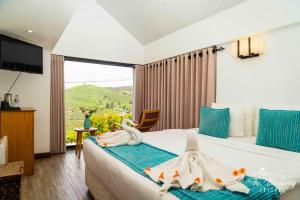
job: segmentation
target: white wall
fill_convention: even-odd
[[[145,63],[151,62],[165,58],[199,49],[213,45],[222,43],[238,39],[239,37],[259,32],[264,32],[292,24],[300,21],[300,0],[249,0],[234,7],[228,9],[218,14],[198,22],[176,32],[172,33],[145,46]]]
[[[300,105],[300,52],[300,24],[298,24],[269,32],[264,34],[265,44],[265,53],[258,57],[247,59],[240,59],[236,57],[236,54],[232,55],[232,48],[237,48],[231,43],[223,44],[226,50],[218,54],[217,65],[217,102],[230,103],[246,103],[259,104]]]
[[[11,92],[13,94],[18,94],[20,98],[20,107],[32,107],[36,109],[35,116],[35,124],[34,131],[35,129],[34,142],[34,152],[37,153],[49,152],[50,136],[50,63],[51,57],[49,51],[43,50],[43,63],[44,71],[43,75],[36,74],[22,73]],[[7,91],[19,73],[17,72],[2,70],[0,70],[0,94],[2,101],[4,95]]]
[[[53,51],[54,54],[76,57],[119,62],[137,64],[142,64],[144,60],[144,49],[142,45],[125,29],[112,17],[97,3],[93,0],[82,0],[79,6],[75,12],[68,25],[59,40]]]

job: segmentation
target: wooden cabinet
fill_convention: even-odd
[[[34,149],[34,109],[29,108],[25,109],[25,108],[20,111],[0,111],[0,136],[8,136],[8,162],[20,161],[24,161],[24,175],[33,175]]]

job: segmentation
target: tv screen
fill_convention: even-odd
[[[43,52],[41,47],[34,45],[18,40],[5,36],[1,36],[0,46],[1,62],[0,69],[4,69],[9,70],[26,72],[31,73],[35,73],[42,74],[43,72]]]

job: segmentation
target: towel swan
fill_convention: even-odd
[[[96,142],[97,140],[98,145],[102,146],[103,147],[110,147],[124,145],[136,145],[141,143],[143,139],[143,136],[141,132],[137,129],[127,124],[128,123],[135,126],[134,122],[128,119],[124,119],[122,122],[122,126],[123,130],[118,130],[114,132],[108,132],[102,135],[98,136]]]
[[[205,154],[200,151],[197,141],[197,135],[194,133],[187,133],[187,145],[184,154],[172,159],[152,168],[151,167],[145,168],[145,172],[153,181],[163,183],[160,189],[160,194],[163,195],[171,188],[175,188],[190,189],[196,191],[205,192],[211,190],[220,190],[224,188],[231,191],[249,194],[249,189],[245,185],[241,183],[244,177],[246,172],[244,168],[234,169],[228,167],[208,155]]]

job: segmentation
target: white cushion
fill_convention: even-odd
[[[230,110],[230,119],[229,132],[229,136],[232,137],[241,137],[245,135],[245,112],[243,109],[236,107],[222,104],[212,103],[212,108],[229,108]]]
[[[244,136],[245,136],[249,137],[254,135],[253,132],[254,113],[254,106],[252,105],[243,105],[237,104],[219,103],[214,103],[211,105],[217,105],[217,107],[222,108],[239,109],[243,110],[245,114],[244,117],[244,125],[243,123],[244,129]]]
[[[8,157],[7,142],[7,136],[4,136],[0,141],[0,165],[8,163],[7,162]]]
[[[255,110],[254,127],[254,135],[257,135],[258,131],[259,117],[259,110],[263,108],[265,109],[276,110],[295,110],[300,111],[300,106],[298,105],[260,105],[256,106]]]

